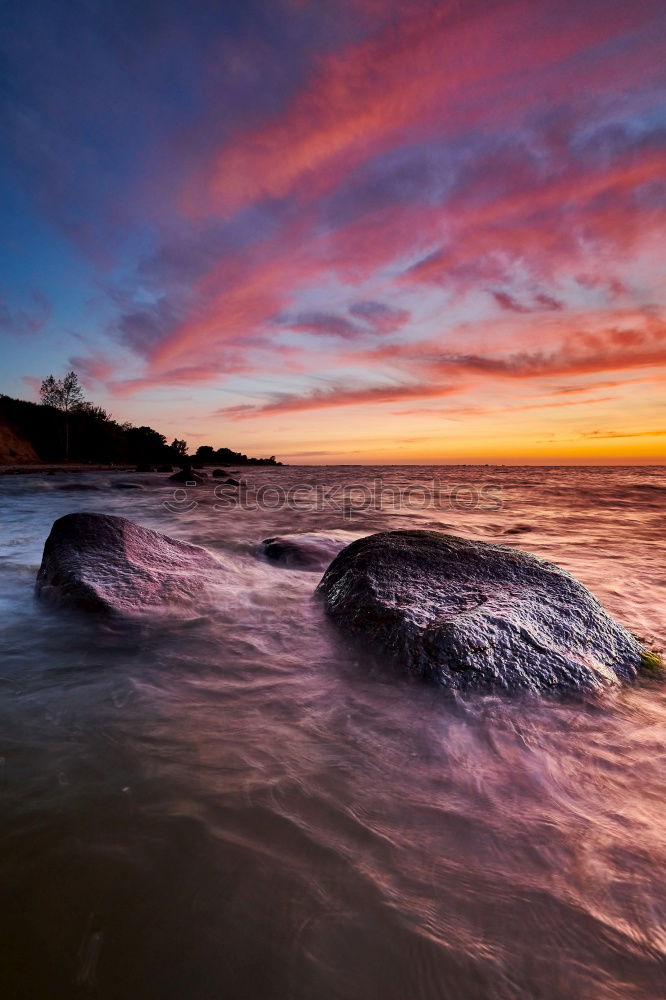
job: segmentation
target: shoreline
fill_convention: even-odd
[[[119,464],[97,464],[71,463],[33,463],[0,465],[0,476],[66,473],[73,474],[87,472],[117,472],[146,475],[151,473],[139,473],[135,465]],[[255,463],[229,463],[239,469],[261,468],[276,469],[290,467],[282,463],[278,465]],[[211,469],[221,467],[213,465],[192,466],[193,469]],[[174,472],[183,467],[183,463],[172,463]],[[152,469],[152,473],[156,474],[156,469]]]
[[[104,471],[109,472],[134,472],[135,468],[124,465],[92,464],[73,463],[69,464],[61,463],[27,463],[19,465],[0,465],[0,476],[5,475],[52,473],[75,473]]]

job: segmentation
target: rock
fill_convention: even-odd
[[[195,484],[204,482],[207,477],[206,474],[199,471],[195,471],[190,467],[186,467],[169,477],[170,481],[181,483],[191,483]]]
[[[213,469],[212,476],[215,478],[221,478],[228,475],[227,471],[223,469]]]
[[[288,568],[315,571],[324,570],[335,556],[347,545],[354,536],[349,533],[340,532],[328,534],[296,534],[271,537],[260,542],[259,551],[267,560]]]
[[[390,655],[409,673],[452,689],[548,692],[594,691],[614,682],[634,680],[645,651],[638,641],[603,609],[594,596],[579,582],[560,567],[523,551],[432,531],[407,530],[374,534],[352,543],[335,558],[317,588],[330,616],[345,630],[365,639],[376,652]]]
[[[154,471],[153,466],[149,464],[144,463],[136,464],[135,472],[140,473],[149,473]]]
[[[73,513],[56,520],[46,542],[36,584],[37,595],[51,603],[111,614],[133,614],[151,608],[190,603],[200,593],[212,571],[221,569],[220,564],[205,549],[179,541],[121,517],[92,513]]]
[[[225,480],[223,485],[238,486],[240,486],[240,482],[237,480],[233,478],[230,477]]]
[[[156,470],[158,473],[169,473],[173,472],[173,466],[168,464],[164,465],[159,465]]]
[[[143,484],[135,482],[126,482],[117,482],[113,484],[114,488],[118,489],[127,490],[143,490],[146,488]]]
[[[87,491],[98,491],[104,488],[100,485],[91,483],[78,482],[76,483],[67,483],[56,486],[59,491],[72,491],[76,492]]]

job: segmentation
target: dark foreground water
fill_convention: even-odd
[[[388,485],[469,485],[438,509],[400,509],[394,502],[347,517],[334,498],[320,510],[215,510],[211,485],[174,498],[163,477],[114,473],[0,478],[0,995],[8,1000],[77,997],[117,1000],[486,1000],[661,1000],[666,993],[666,684],[650,678],[593,705],[484,697],[454,699],[359,658],[343,645],[311,596],[320,574],[279,568],[256,557],[255,543],[277,532],[304,531],[350,539],[380,528],[449,526],[462,535],[518,545],[555,560],[581,578],[625,625],[663,650],[666,633],[665,469],[577,469],[464,468],[310,469],[248,470],[251,484],[369,484],[380,474]],[[33,597],[34,577],[52,520],[66,512],[86,509],[120,514],[209,548],[227,565],[226,582],[191,616],[158,616],[129,628],[42,608]],[[113,485],[130,478],[146,488],[123,491]]]

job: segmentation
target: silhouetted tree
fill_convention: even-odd
[[[199,462],[210,464],[215,460],[215,449],[211,446],[199,446],[195,456]]]
[[[41,394],[42,404],[14,399],[0,393],[0,429],[6,425],[14,430],[29,443],[43,462],[61,461],[63,453],[63,421],[59,417],[67,419],[67,456],[71,461],[106,463],[124,463],[128,462],[154,464],[169,462],[185,463],[189,462],[187,443],[181,439],[175,439],[170,446],[166,444],[166,438],[149,426],[135,427],[130,422],[120,423],[114,420],[104,408],[84,399],[74,372],[74,380],[68,377],[58,380],[51,376],[44,380]],[[266,459],[251,458],[225,447],[212,452],[212,460],[208,449],[212,446],[203,446],[203,461],[217,461],[221,464],[270,465],[277,464],[273,457]],[[201,460],[200,448],[196,457]]]
[[[75,407],[75,412],[84,414],[100,421],[112,421],[113,419],[110,413],[100,406],[89,401],[85,401]]]
[[[139,463],[149,463],[159,461],[165,457],[166,445],[166,437],[148,426],[131,427],[126,433],[130,460]]]
[[[40,396],[43,404],[53,407],[64,413],[65,439],[65,459],[69,459],[69,416],[72,411],[84,405],[83,391],[77,375],[74,371],[70,371],[61,379],[56,380],[52,374],[43,381],[40,390]]]

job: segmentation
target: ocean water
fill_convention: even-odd
[[[163,476],[114,472],[0,477],[0,994],[10,1000],[56,1000],[73,997],[136,1000],[659,1000],[666,994],[666,683],[653,677],[594,701],[569,702],[477,696],[460,699],[402,677],[386,664],[370,663],[343,642],[312,595],[322,572],[285,568],[263,559],[256,545],[275,534],[307,533],[323,564],[344,542],[379,529],[430,527],[525,548],[560,563],[587,584],[617,618],[658,650],[666,646],[665,468],[326,467],[241,470],[248,483],[242,508],[213,493],[214,482],[175,494]],[[189,613],[159,614],[131,623],[112,623],[42,606],[32,592],[44,542],[54,518],[76,509],[115,513],[210,549],[226,566],[222,582]],[[116,488],[129,480],[142,489]]]

